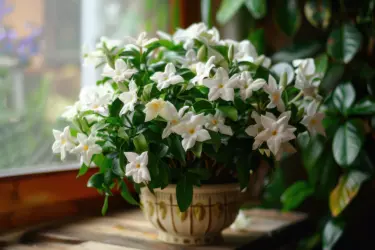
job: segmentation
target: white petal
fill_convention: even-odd
[[[275,92],[273,91],[277,90],[278,87],[277,86],[276,80],[274,78],[271,74],[269,74],[268,83],[268,87],[270,91]]]
[[[148,164],[148,153],[146,150],[145,152],[141,152],[143,153],[139,156],[141,163],[145,166],[149,165]]]
[[[132,162],[136,161],[136,160],[138,156],[139,155],[133,152],[124,152],[125,157],[127,158],[128,162]]]
[[[218,86],[221,82],[220,80],[214,79],[204,79],[202,82],[203,85],[209,88],[217,88]]]
[[[123,71],[121,70],[126,70],[128,68],[124,60],[120,59],[117,59],[115,62],[115,69],[118,70]]]
[[[267,145],[268,147],[275,156],[278,152],[280,148],[281,143],[281,139],[277,136],[275,136],[271,137],[268,141],[267,139]]]
[[[196,132],[197,136],[196,140],[201,142],[211,139],[211,138],[207,130],[203,129],[200,130]]]
[[[208,96],[209,101],[213,101],[218,99],[221,95],[221,89],[219,88],[210,88]]]
[[[280,112],[284,112],[285,110],[285,106],[283,100],[280,98],[279,102],[276,104],[277,110]]]
[[[172,126],[169,122],[166,127],[164,129],[162,133],[162,139],[165,139],[166,138],[173,132],[171,128],[172,128]]]
[[[218,125],[219,131],[220,133],[225,134],[230,136],[233,135],[233,132],[231,127],[227,125],[221,124]]]
[[[271,131],[268,129],[266,129],[262,131],[255,137],[255,140],[261,141],[265,141],[269,139],[271,135]]]
[[[175,67],[173,63],[169,63],[165,66],[165,70],[164,72],[168,75],[169,75],[176,72],[176,71]]]
[[[258,129],[261,127],[257,124],[253,125],[248,126],[248,128],[246,128],[245,132],[250,136],[255,137],[258,133]]]
[[[294,71],[291,65],[287,63],[283,62],[275,64],[271,67],[271,71],[272,71],[275,73],[280,77],[282,77],[282,76],[285,72],[287,76],[287,82],[288,84],[292,82],[294,77]]]
[[[61,136],[62,132],[58,130],[53,130],[55,129],[52,130],[53,134],[55,140],[60,140],[60,134]]]
[[[186,137],[188,138],[184,138],[181,143],[185,151],[186,151],[194,146],[196,141],[195,138],[191,137]]]
[[[79,133],[78,132],[77,137],[78,142],[83,144],[87,142],[86,141],[88,138],[85,134]]]
[[[264,128],[268,129],[272,129],[275,123],[275,122],[276,121],[271,118],[267,116],[262,115],[261,118],[261,124],[262,124]]]
[[[168,81],[169,81],[170,86],[171,85],[174,85],[178,83],[184,82],[183,76],[182,78],[180,75],[173,75],[175,76],[171,76]]]
[[[221,91],[221,98],[226,101],[233,101],[234,99],[234,89],[232,88],[222,88]]]
[[[251,83],[249,87],[253,90],[256,91],[262,88],[266,83],[267,82],[263,79],[257,79],[255,80]]]

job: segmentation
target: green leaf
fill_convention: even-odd
[[[97,173],[93,175],[89,178],[87,185],[87,187],[95,188],[99,190],[101,190],[104,183],[104,174],[102,173]]]
[[[330,195],[329,204],[332,216],[337,217],[347,206],[353,199],[357,194],[363,182],[367,180],[369,177],[368,175],[360,171],[354,170],[341,177],[337,185]]]
[[[101,212],[103,216],[105,215],[108,209],[108,203],[109,197],[110,196],[106,195],[104,200],[104,204],[103,204]]]
[[[314,40],[316,41],[312,41],[300,43],[294,43],[291,45],[287,47],[280,50],[272,56],[272,61],[279,62],[291,62],[296,59],[303,58],[311,57],[315,55],[321,48],[323,44],[319,41]]]
[[[320,85],[320,89],[325,93],[328,93],[337,86],[343,75],[345,70],[345,66],[343,64],[339,63],[333,63],[328,69]]]
[[[177,135],[170,135],[167,139],[170,151],[175,158],[184,164],[186,163],[186,162],[185,158],[186,154],[183,148],[180,140],[178,136],[177,138]]]
[[[334,106],[343,114],[346,114],[347,111],[355,101],[355,91],[351,83],[344,83],[342,84],[341,84],[334,90],[332,98]]]
[[[305,15],[307,19],[314,27],[326,29],[328,26],[330,22],[331,14],[331,5],[330,0],[308,0],[305,5],[304,8]]]
[[[345,63],[349,63],[353,58],[360,48],[362,39],[361,33],[357,29],[353,24],[348,23],[342,25],[342,26],[333,30],[330,35],[327,42],[327,51],[330,56],[337,60]]]
[[[275,19],[276,23],[283,32],[289,36],[293,36],[298,30],[301,24],[301,14],[298,7],[298,1],[296,0],[280,0],[275,3]]]
[[[196,142],[196,143],[192,149],[191,147],[191,150],[194,154],[196,157],[200,158],[202,153],[202,149],[203,143],[201,142]]]
[[[237,109],[232,106],[219,106],[218,108],[222,113],[223,111],[223,114],[232,120],[235,121],[238,119],[238,113]]]
[[[176,193],[177,203],[179,208],[181,212],[185,212],[191,204],[193,196],[193,185],[189,180],[185,174],[177,183],[176,188]]]
[[[119,137],[125,140],[126,141],[130,140],[129,139],[129,137],[126,132],[124,127],[120,127],[118,130],[118,137]]]
[[[257,29],[251,32],[250,33],[248,37],[249,39],[256,49],[257,53],[261,55],[265,53],[265,40],[264,29]]]
[[[121,189],[121,196],[130,204],[135,205],[139,205],[139,204],[133,197],[130,192],[126,183],[127,182],[122,181],[120,185]]]
[[[120,163],[120,160],[118,159],[113,159],[113,163],[112,170],[114,174],[120,177],[125,177],[125,172],[123,168]],[[123,154],[123,152],[120,152],[120,154]]]
[[[324,54],[321,54],[315,58],[316,72],[320,73],[324,76],[328,68],[328,58],[327,54],[323,53]]]
[[[366,98],[362,100],[354,105],[353,107],[348,110],[348,114],[351,115],[374,115],[375,113],[375,102],[372,100],[368,98]]]
[[[235,0],[237,1],[229,0],[223,0],[221,3],[221,4],[216,16],[217,21],[221,24],[225,24],[226,23],[233,17],[243,4],[244,4],[245,0]]]
[[[267,11],[267,1],[265,0],[247,0],[245,3],[252,16],[256,19],[260,19],[264,17],[266,15]]]
[[[343,232],[343,225],[341,224],[335,223],[331,220],[332,221],[328,221],[323,230],[323,250],[332,250],[334,246],[341,236]]]
[[[134,112],[132,120],[132,122],[134,126],[138,126],[145,123],[145,115],[143,111],[136,109]]]
[[[148,84],[144,86],[142,94],[141,99],[143,102],[147,102],[151,100],[152,91],[155,84],[151,83],[152,84]]]
[[[137,153],[141,153],[147,151],[148,151],[148,146],[147,141],[143,134],[140,134],[133,138],[133,143],[135,147]]]
[[[123,105],[122,101],[117,98],[109,107],[110,118],[111,117],[118,117],[119,113],[123,106]]]
[[[80,168],[79,171],[79,172],[76,178],[77,178],[86,174],[89,169],[89,167],[85,164],[83,163]]]
[[[363,144],[364,138],[363,126],[362,121],[358,120],[349,120],[344,124],[339,127],[334,136],[332,147],[334,157],[336,161],[340,166],[345,168],[349,167],[349,165],[353,163],[361,149]]]
[[[204,23],[210,28],[212,27],[212,19],[211,17],[212,3],[211,1],[213,0],[201,0],[201,14],[202,18],[201,18]]]
[[[285,190],[285,191],[281,197],[281,199],[283,203],[283,210],[287,210],[286,211],[294,209],[301,205],[304,200],[308,197],[312,195],[313,195],[314,191],[313,187],[312,187],[305,181],[298,181]]]
[[[200,113],[200,112],[205,110],[209,110],[213,108],[211,103],[209,101],[205,100],[200,100],[196,102],[193,105],[193,106],[195,113]]]

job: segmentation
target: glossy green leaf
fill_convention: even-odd
[[[323,53],[324,54],[321,54],[315,58],[316,72],[320,73],[324,76],[328,68],[328,58],[327,54]]]
[[[199,142],[196,142],[196,143],[192,149],[191,147],[191,150],[197,158],[200,158],[202,153],[202,149],[203,143]]]
[[[247,0],[245,3],[252,16],[256,19],[260,19],[264,17],[266,15],[267,11],[267,1],[265,0]]]
[[[298,43],[294,43],[291,45],[287,47],[280,50],[272,56],[272,61],[279,62],[281,61],[286,62],[291,62],[296,59],[311,57],[315,55],[321,48],[323,44],[319,41],[310,41],[308,42]]]
[[[205,110],[209,110],[213,108],[212,105],[212,103],[206,100],[200,100],[196,102],[193,105],[194,110],[196,113],[200,113],[200,112]]]
[[[179,181],[178,180],[176,187],[176,191],[177,203],[179,208],[181,212],[185,212],[191,204],[193,196],[193,185],[189,180],[185,174]]]
[[[104,203],[102,207],[101,212],[103,216],[105,215],[108,209],[108,203],[109,197],[110,196],[106,195],[104,201]]]
[[[257,29],[255,30],[250,32],[249,36],[248,37],[249,39],[256,49],[257,53],[261,55],[265,53],[265,47],[266,43],[265,40],[264,29]]]
[[[89,167],[85,164],[83,163],[80,168],[79,170],[79,174],[78,172],[77,178],[86,174],[89,169]]]
[[[369,178],[368,174],[358,171],[350,171],[349,173],[341,177],[337,185],[330,195],[329,204],[332,216],[337,217],[347,206],[353,199],[357,194],[363,182]]]
[[[331,16],[331,4],[330,0],[308,0],[305,4],[304,9],[305,15],[307,19],[314,27],[326,29],[329,25]]]
[[[244,4],[245,0],[235,0],[237,1],[229,0],[223,0],[221,3],[221,4],[216,16],[217,21],[221,24],[224,24],[228,22],[238,11],[243,4]]]
[[[93,175],[89,178],[87,185],[87,187],[95,188],[98,189],[102,189],[102,187],[104,183],[104,174],[102,173],[97,173]]]
[[[340,166],[345,168],[349,167],[349,165],[353,163],[361,149],[363,144],[364,138],[363,125],[361,120],[349,120],[344,124],[339,127],[334,136],[332,147],[334,157],[336,161]]]
[[[283,210],[287,210],[286,211],[294,209],[301,205],[303,201],[314,193],[314,189],[310,186],[308,182],[304,181],[297,181],[286,190],[285,191],[281,197],[281,201],[283,202]]]
[[[121,191],[121,196],[130,204],[135,205],[139,205],[139,204],[134,198],[131,194],[126,183],[127,182],[122,181],[120,185]]]
[[[201,0],[201,14],[202,18],[201,18],[204,23],[210,28],[212,27],[212,20],[211,16],[212,4],[212,0]]]
[[[133,143],[135,147],[137,153],[141,153],[147,151],[148,151],[148,146],[147,141],[144,135],[143,134],[139,134],[139,135],[133,138]]]
[[[332,220],[327,222],[323,230],[323,241],[322,239],[323,246],[323,250],[332,250],[334,246],[341,236],[343,232],[343,225],[338,223],[334,223]]]
[[[327,43],[327,51],[330,56],[337,60],[345,63],[349,63],[353,58],[360,48],[362,39],[362,35],[353,24],[347,23],[333,30],[329,36]]]
[[[332,98],[334,106],[343,114],[346,114],[347,111],[355,101],[355,91],[351,83],[349,82],[341,84],[334,90]]]
[[[328,93],[338,85],[340,80],[341,80],[345,70],[345,66],[343,64],[339,63],[334,63],[328,67],[328,69],[320,85],[320,89],[325,93]]]
[[[223,114],[232,120],[235,121],[238,119],[238,113],[237,109],[232,106],[219,106],[218,108],[222,113],[223,111]]]
[[[301,24],[301,18],[302,20],[301,14],[299,10],[298,4],[298,0],[280,0],[276,2],[275,3],[275,20],[276,24],[283,32],[289,36],[293,36],[298,30]]]
[[[366,98],[362,100],[354,105],[353,107],[348,110],[348,114],[353,115],[374,115],[375,113],[375,101],[372,100],[368,98]]]
[[[177,135],[170,135],[167,139],[170,151],[175,158],[184,164],[187,161],[185,160],[186,154],[182,146],[181,141]]]

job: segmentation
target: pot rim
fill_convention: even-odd
[[[211,184],[203,185],[200,187],[195,186],[193,187],[193,191],[196,195],[198,193],[217,192],[225,192],[236,191],[240,191],[240,187],[239,183],[228,183],[226,184]],[[163,189],[159,188],[155,188],[154,191],[157,192],[164,192],[168,193],[175,192],[176,188],[176,184],[169,184],[168,186]],[[147,187],[143,187],[141,189],[148,189]]]

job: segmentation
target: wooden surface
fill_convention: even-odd
[[[194,247],[166,244],[158,241],[156,231],[150,223],[146,221],[138,208],[119,213],[116,213],[108,216],[82,220],[78,220],[68,223],[41,228],[24,233],[18,242],[5,246],[4,249],[9,250],[26,250],[30,249],[39,250],[59,250],[100,250],[145,250],[152,249],[161,250],[168,249],[172,250],[176,249],[187,250],[200,249],[205,250],[222,249],[220,250],[239,249],[280,249],[279,247],[287,245],[297,241],[299,239],[298,232],[301,232],[301,225],[307,222],[306,215],[297,213],[283,213],[273,210],[250,209],[245,212],[251,219],[253,223],[243,232],[234,231],[228,228],[223,233],[224,241],[215,246],[198,247]],[[273,245],[278,248],[272,248]]]

